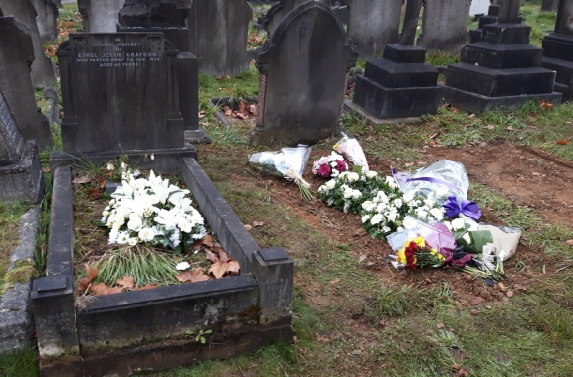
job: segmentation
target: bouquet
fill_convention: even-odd
[[[430,267],[435,268],[442,267],[444,263],[445,257],[436,250],[428,245],[423,237],[420,236],[416,238],[411,238],[407,240],[401,249],[397,252],[396,259],[398,263],[412,270],[416,270],[418,268]]]
[[[295,182],[300,190],[301,197],[307,200],[313,200],[313,195],[310,189],[310,184],[303,179],[302,175],[310,154],[310,148],[307,146],[300,145],[295,148],[283,148],[277,152],[261,152],[249,156],[249,163],[250,163],[264,172],[279,176]]]
[[[202,239],[206,234],[203,217],[199,213],[192,205],[192,200],[186,196],[191,192],[169,183],[168,179],[163,179],[151,170],[148,178],[136,178],[133,172],[127,171],[122,174],[122,184],[111,194],[112,198],[103,212],[103,216],[100,221],[100,225],[109,228],[108,244],[127,244],[133,246],[142,243],[170,248],[177,252],[193,244],[195,240]]]
[[[369,166],[367,161],[363,150],[358,141],[354,138],[342,133],[342,137],[333,147],[334,150],[342,155],[350,161],[356,166],[360,166],[361,170],[365,172],[369,170]]]
[[[314,161],[312,169],[313,174],[317,175],[324,178],[333,178],[337,177],[340,173],[348,170],[348,166],[343,157],[335,152],[331,152],[330,156],[322,157],[318,160]]]

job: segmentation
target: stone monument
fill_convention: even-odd
[[[467,30],[469,9],[471,0],[425,0],[422,21],[422,33],[417,41],[417,45],[420,45],[431,51],[435,50],[446,51],[457,54],[468,41],[468,35]]]
[[[530,27],[520,23],[519,10],[520,0],[506,0],[501,3],[498,23],[484,25],[481,42],[466,45],[462,50],[460,63],[448,65],[444,90],[445,100],[450,103],[470,112],[479,113],[497,108],[516,108],[531,100],[542,100],[552,103],[558,103],[561,97],[560,93],[552,92],[556,72],[539,66],[541,61],[542,49],[529,44]]]
[[[83,31],[93,33],[111,33],[117,31],[118,14],[123,4],[124,0],[78,0],[78,9],[83,17]]]
[[[482,33],[482,29],[484,25],[492,24],[497,22],[499,14],[500,8],[498,4],[491,4],[488,9],[487,15],[476,16],[478,21],[478,28],[469,31],[470,43],[476,43],[481,41]]]
[[[287,15],[272,37],[258,52],[256,60],[260,73],[259,106],[257,113],[257,124],[251,139],[253,145],[266,145],[295,146],[300,143],[305,144],[313,144],[332,135],[339,127],[338,122],[341,112],[346,84],[346,74],[355,63],[357,55],[348,40],[341,21],[328,6],[320,2],[310,1],[296,8]]]
[[[556,92],[562,93],[563,99],[569,100],[573,99],[573,0],[560,0],[559,5],[554,32],[542,39],[543,55],[541,65],[546,68],[556,71],[556,76],[554,88]]]
[[[34,7],[36,10],[38,15],[36,19],[37,24],[39,31],[40,37],[43,42],[54,40],[58,37],[57,18],[59,15],[58,6],[51,0],[32,0]]]

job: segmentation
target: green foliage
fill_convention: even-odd
[[[0,353],[0,376],[5,377],[35,377],[39,376],[39,365],[37,361],[36,349],[34,346],[30,346],[21,350],[15,351],[9,354],[1,355]]]
[[[195,337],[195,341],[202,344],[206,344],[206,340],[205,335],[213,334],[211,333],[214,332],[210,329],[204,330],[200,329],[197,333],[191,330],[187,330],[185,334],[193,336]]]

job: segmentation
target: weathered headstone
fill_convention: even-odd
[[[35,140],[39,148],[52,147],[53,142],[50,125],[47,119],[38,109],[30,74],[30,66],[34,57],[34,48],[29,28],[14,17],[0,17],[0,73],[0,90],[9,108],[21,135],[27,140]]]
[[[426,0],[424,6],[422,25],[422,33],[416,43],[431,51],[439,50],[446,51],[457,54],[469,39],[467,30],[468,22],[467,16],[469,13],[469,9],[471,0]]]
[[[469,13],[470,16],[473,16],[477,14],[484,14],[487,12],[490,5],[490,0],[471,0],[471,3]]]
[[[191,31],[186,26],[189,22],[188,18],[192,17],[195,21],[195,2],[191,0],[180,0],[176,3],[171,0],[156,0],[149,2],[142,0],[126,0],[123,7],[119,13],[119,23],[118,30],[122,32],[162,32],[167,40],[173,43],[179,51],[178,67],[179,87],[179,106],[185,125],[185,138],[193,143],[210,141],[205,131],[199,126],[198,115],[198,60],[196,56],[196,30]],[[194,23],[188,26],[194,29]]]
[[[263,27],[267,32],[271,36],[284,19],[288,13],[297,7],[308,1],[319,1],[323,2],[326,0],[280,0],[270,8],[261,21]]]
[[[39,88],[43,88],[55,85],[56,79],[53,63],[45,54],[43,48],[36,20],[37,13],[31,0],[0,0],[0,5],[5,16],[14,16],[29,28],[32,39],[35,58],[31,67],[31,76],[34,87]]]
[[[248,27],[253,15],[252,9],[246,0],[195,0],[196,6],[197,52],[200,72],[210,75],[233,75],[248,70],[250,57],[247,52],[248,32]]]
[[[43,42],[56,39],[58,37],[57,20],[59,13],[57,5],[52,2],[52,0],[31,0],[38,15],[36,19],[37,24],[39,31],[40,37]]]
[[[350,19],[348,27],[348,36],[357,47],[360,56],[365,58],[368,57],[381,56],[384,50],[385,45],[399,42],[399,37],[398,33],[399,29],[401,5],[401,0],[348,0],[348,5],[350,8]]]
[[[324,138],[331,136],[338,128],[338,122],[343,102],[347,72],[354,65],[357,55],[348,40],[342,24],[330,7],[320,2],[307,2],[290,12],[272,36],[259,51],[256,61],[260,74],[259,105],[257,113],[257,124],[251,139],[253,145],[263,144],[268,145],[294,146],[300,143],[313,144]]]
[[[179,151],[196,155],[194,149],[184,147],[184,123],[179,108],[178,73],[178,52],[173,44],[165,40],[162,33],[138,33],[92,34],[70,34],[70,40],[59,47],[57,54],[59,59],[64,113],[61,127],[63,150],[67,154],[92,156],[96,160],[103,154],[153,153],[157,155]]]
[[[554,32],[543,38],[542,42],[543,52],[543,56],[541,65],[546,68],[556,71],[556,76],[554,90],[563,94],[563,99],[569,100],[573,99],[573,6],[573,0],[561,0],[559,4]]]
[[[8,105],[4,99],[2,93],[0,93],[0,201],[9,201],[23,200],[33,203],[37,203],[41,198],[43,191],[42,171],[40,164],[37,145],[34,141],[30,141],[26,142],[20,133],[13,118]]]
[[[404,17],[402,30],[400,36],[400,44],[407,45],[413,45],[415,42],[416,34],[420,13],[422,8],[423,0],[408,0],[406,6]]]
[[[531,100],[542,100],[552,103],[559,103],[562,94],[553,92],[555,72],[539,66],[543,50],[529,43],[530,27],[520,23],[519,12],[520,0],[507,0],[501,3],[498,23],[483,25],[481,42],[466,45],[462,50],[460,63],[448,65],[444,90],[445,99],[450,103],[470,112],[479,113],[496,108],[516,108]]]
[[[122,7],[124,0],[78,0],[78,9],[83,17],[83,29],[85,32],[96,33],[111,33],[117,31],[118,15],[119,12]]]
[[[440,97],[440,89],[437,85],[438,70],[430,64],[425,63],[425,49],[419,46],[405,45],[386,45],[383,57],[371,59],[367,61],[364,75],[357,78],[353,102],[369,113],[380,119],[418,117],[425,114],[436,114]]]

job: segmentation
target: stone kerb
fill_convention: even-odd
[[[276,339],[289,340],[292,336],[291,317],[293,274],[293,263],[286,252],[281,248],[261,249],[194,159],[188,158],[180,160],[183,177],[203,215],[225,250],[241,264],[241,275],[203,282],[161,287],[151,290],[96,297],[78,308],[74,302],[73,274],[73,224],[71,194],[71,169],[60,165],[55,171],[49,253],[55,253],[47,262],[48,275],[35,281],[32,297],[43,376],[65,377],[81,375],[105,375],[128,376],[138,370],[170,368],[202,360],[233,357],[241,353],[253,351]],[[213,331],[207,346],[184,334],[189,330],[196,332],[208,329]]]

